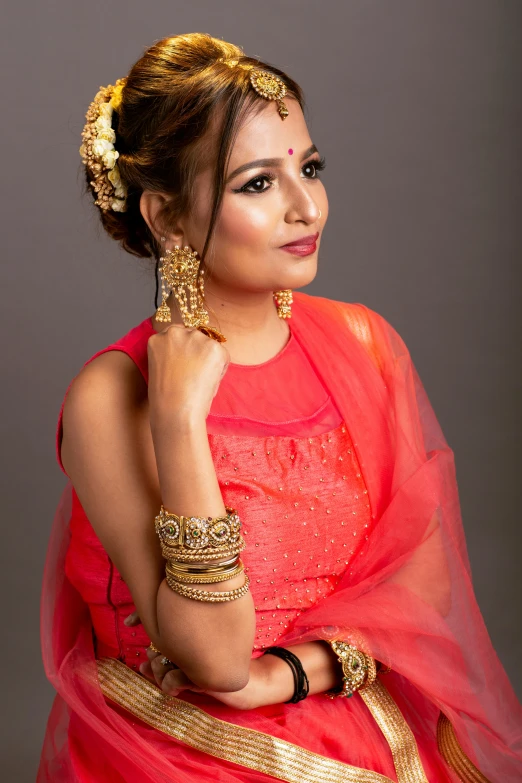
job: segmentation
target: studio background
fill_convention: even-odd
[[[2,400],[3,490],[0,552],[3,606],[2,689],[4,708],[0,767],[4,780],[34,781],[45,724],[54,693],[42,669],[39,642],[39,594],[48,533],[65,479],[55,460],[54,442],[57,417],[67,385],[88,358],[154,312],[153,262],[128,255],[102,233],[91,197],[82,197],[83,179],[79,149],[87,108],[100,86],[114,83],[155,40],[175,33],[205,32],[235,43],[285,70],[305,88],[311,137],[328,162],[324,177],[330,203],[330,218],[321,244],[319,274],[307,292],[346,301],[361,302],[381,313],[405,339],[456,460],[463,517],[477,598],[496,650],[518,694],[522,696],[520,608],[521,399],[522,101],[522,2],[518,0],[333,0],[195,1],[189,4],[168,0],[74,3],[64,0],[33,2],[8,3],[0,35],[2,68],[2,306]]]

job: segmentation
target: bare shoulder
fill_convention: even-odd
[[[124,351],[112,350],[99,355],[84,366],[70,386],[63,408],[63,433],[61,447],[61,459],[68,474],[74,481],[74,474],[94,450],[97,460],[113,459],[116,453],[147,437],[148,413],[147,385],[136,363]]]

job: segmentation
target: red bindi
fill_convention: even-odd
[[[293,154],[293,150],[291,147],[288,151],[288,154],[291,155]]]

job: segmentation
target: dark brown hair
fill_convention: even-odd
[[[119,152],[118,166],[122,180],[127,188],[127,211],[99,210],[104,229],[128,252],[139,257],[155,257],[157,267],[161,248],[141,214],[139,204],[142,192],[146,189],[170,194],[172,198],[162,209],[158,217],[159,225],[168,230],[175,217],[185,214],[191,207],[195,177],[205,163],[214,167],[212,211],[205,244],[200,256],[203,262],[212,237],[223,196],[226,168],[235,138],[245,116],[258,102],[260,110],[267,102],[251,88],[249,71],[238,67],[231,68],[219,62],[219,58],[236,58],[241,63],[254,65],[280,76],[287,86],[287,94],[296,99],[304,111],[304,98],[300,87],[282,71],[258,59],[245,56],[239,47],[203,33],[193,33],[167,37],[154,43],[132,67],[126,79],[119,110],[114,112],[112,125],[116,133],[115,149]],[[213,141],[206,137],[212,122],[217,123]],[[91,177],[86,170],[87,191],[92,191]]]

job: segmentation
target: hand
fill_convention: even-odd
[[[197,692],[202,692],[233,708],[244,710],[253,709],[265,703],[262,698],[265,681],[264,662],[262,658],[252,659],[250,669],[250,677],[247,686],[239,691],[231,692],[220,692],[205,690],[194,683],[173,663],[166,665],[162,663],[163,655],[154,652],[147,647],[148,662],[140,664],[140,672],[151,681],[156,683],[165,693],[177,697],[182,690],[191,690]]]
[[[205,420],[209,412],[212,400],[226,371],[230,358],[227,349],[220,343],[195,329],[173,324],[162,331],[150,336],[147,347],[149,370],[148,395],[149,399],[151,423],[159,416],[161,426],[165,425],[165,420],[178,422],[187,418],[191,420]]]
[[[137,610],[126,617],[123,622],[126,626],[131,627],[141,624],[141,620],[139,616]]]

